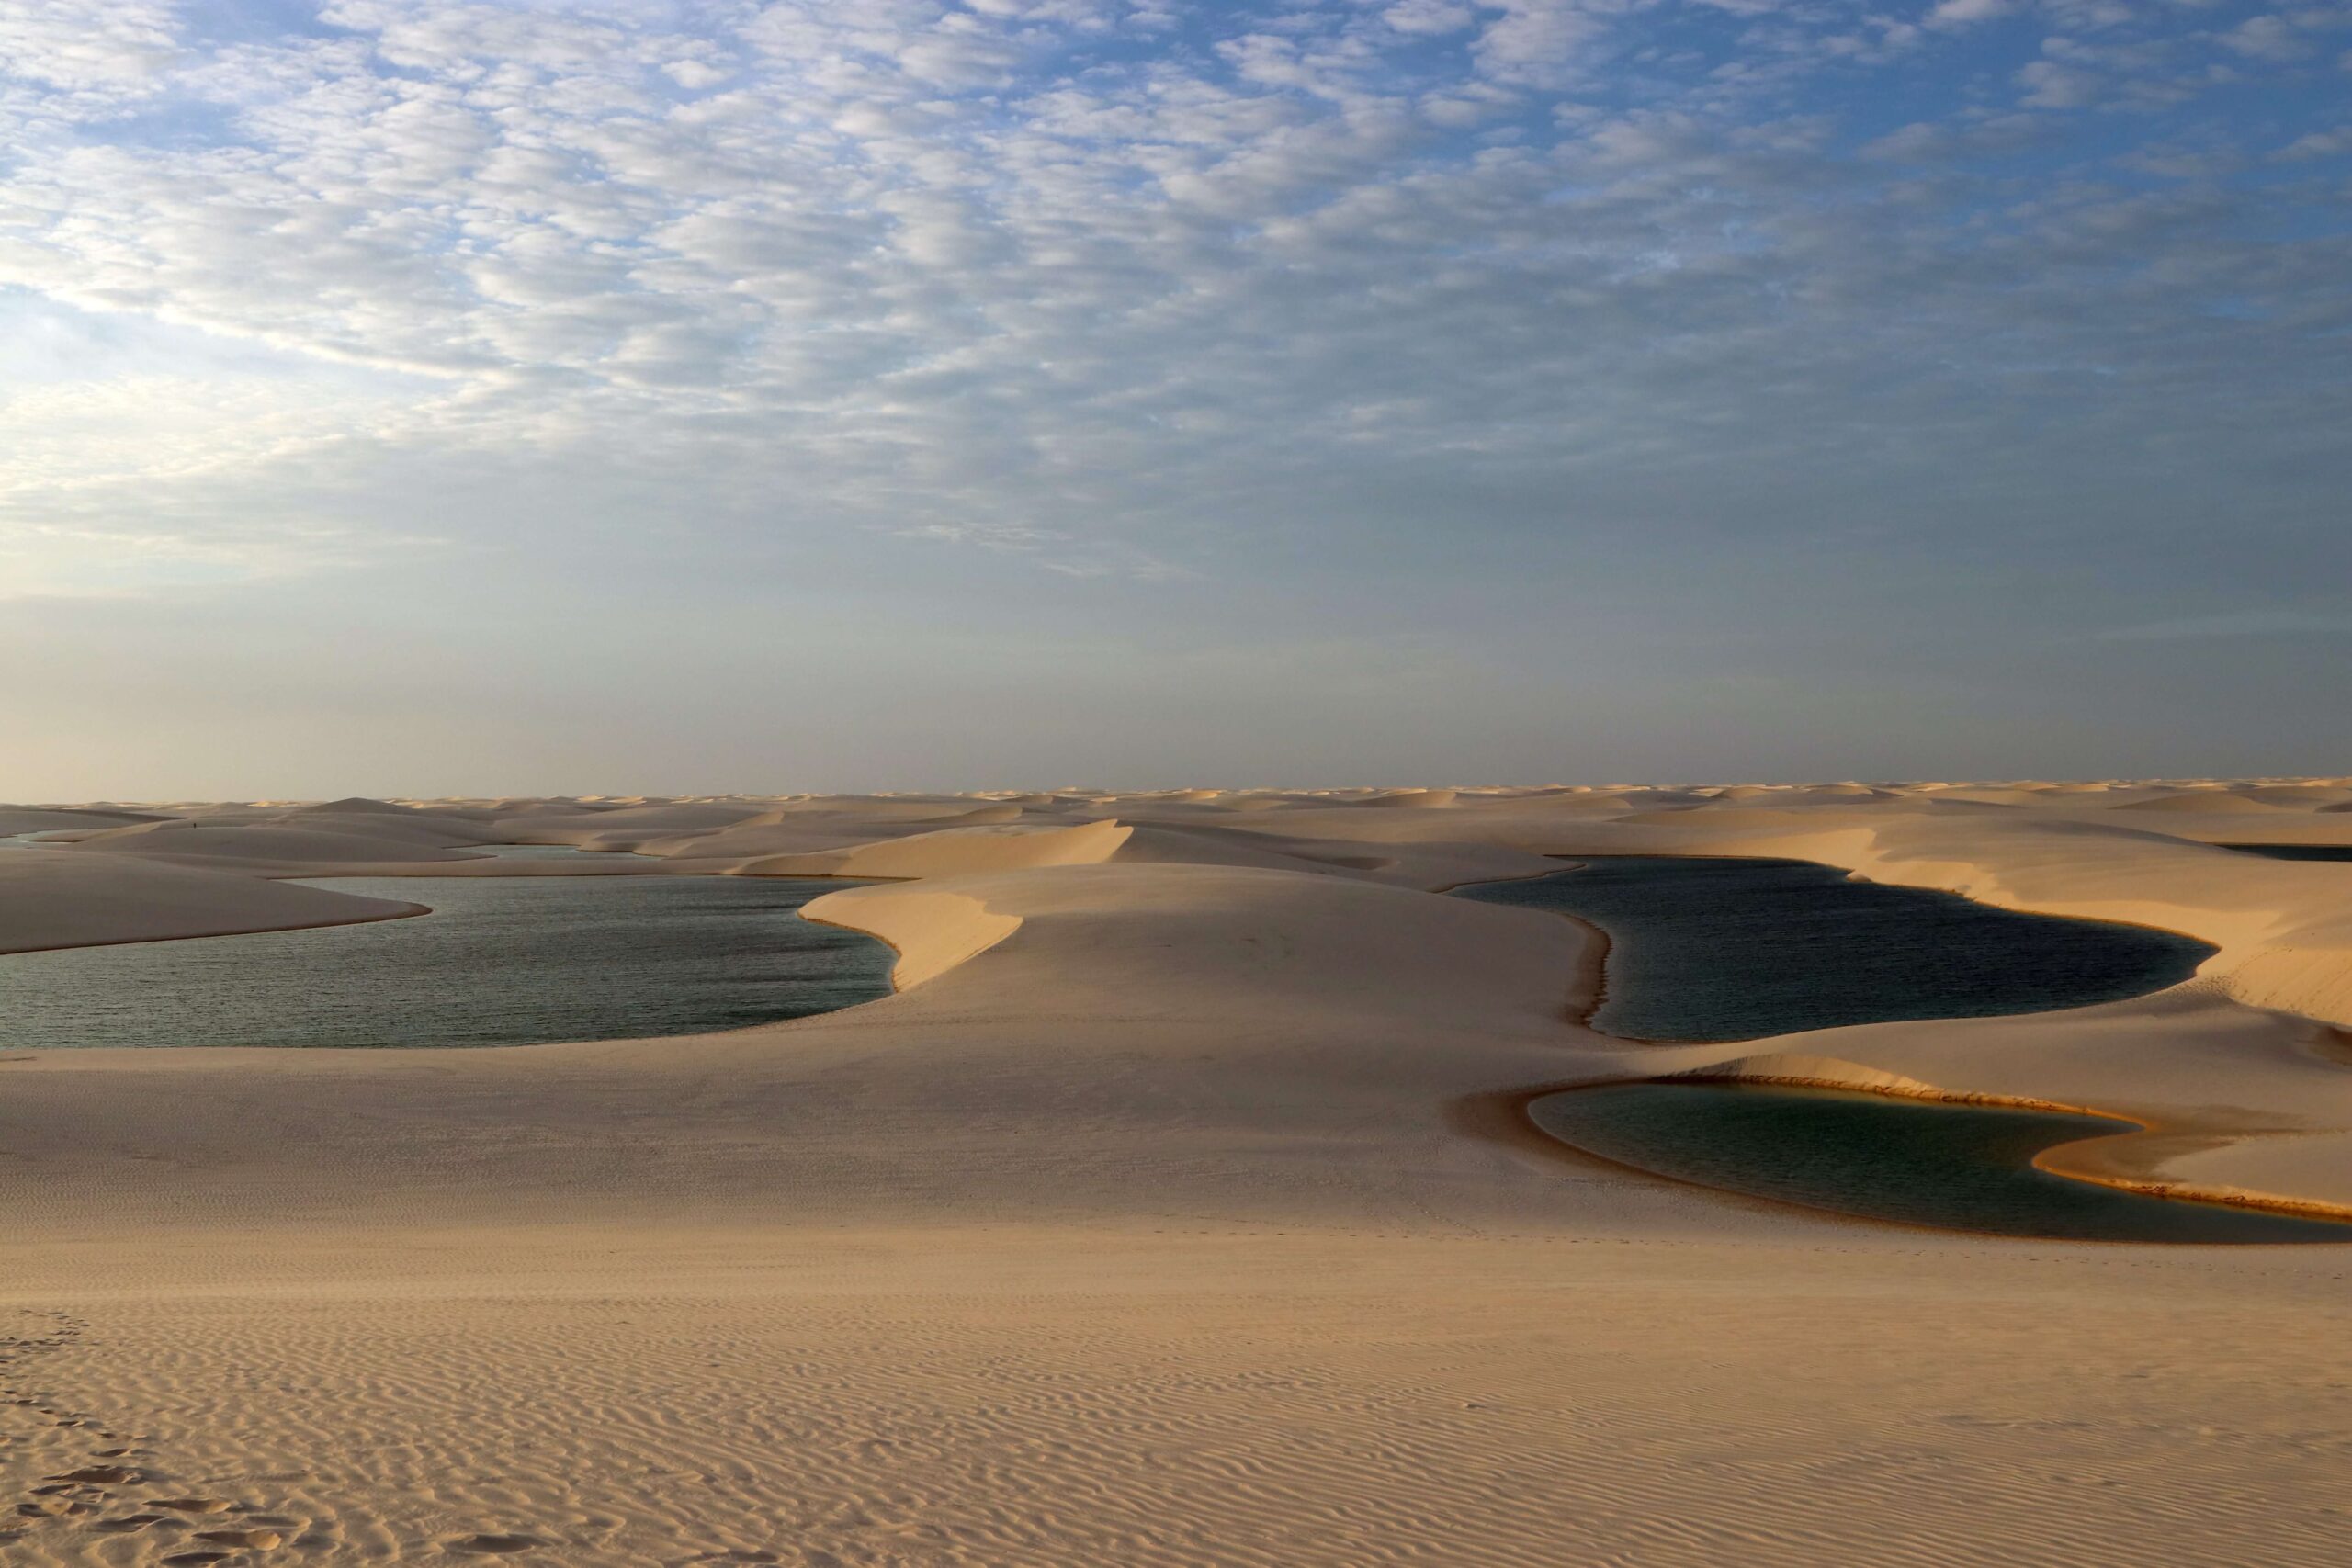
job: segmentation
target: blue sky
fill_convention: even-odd
[[[1121,784],[2343,772],[2352,764],[2341,679],[2352,655],[2352,6],[2081,0],[1377,0],[523,4],[515,0],[31,0],[0,13],[0,660],[17,671],[0,798]]]

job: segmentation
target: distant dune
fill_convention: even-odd
[[[2207,791],[2161,795],[2151,798],[2121,803],[2113,808],[2120,811],[2257,814],[2285,809],[2284,806],[2256,798],[2249,794],[2228,791]]]

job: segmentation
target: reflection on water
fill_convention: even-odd
[[[2057,1145],[2129,1129],[2129,1123],[2080,1115],[1902,1100],[1883,1095],[1763,1085],[1649,1081],[1566,1091],[1533,1100],[1528,1113],[1544,1131],[1574,1147],[1634,1168],[1726,1190],[1879,1221],[2049,1239],[2235,1244],[2352,1241],[2352,1225],[2132,1194],[2048,1174],[2031,1166],[2034,1156]]]
[[[821,1012],[888,994],[892,952],[869,936],[798,919],[800,905],[842,884],[793,879],[633,875],[321,878],[309,885],[433,908],[431,916],[357,925],[0,956],[0,1048],[218,1045],[405,1047],[490,1044],[656,1035],[719,1030]]]
[[[479,844],[461,846],[466,853],[502,859],[569,861],[586,863],[632,863],[659,865],[659,858],[621,852],[583,850],[571,845],[514,844]]]
[[[1467,897],[1574,914],[1601,928],[1611,939],[1597,1027],[1630,1039],[1718,1043],[1866,1022],[2030,1012],[2117,1000],[2186,980],[2214,949],[2191,938],[2152,929],[2014,912],[1938,891],[1852,881],[1842,871],[1803,861],[1611,855],[1554,876],[1468,887]]]

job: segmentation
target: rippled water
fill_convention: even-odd
[[[1873,1220],[2048,1239],[2238,1244],[2352,1242],[2352,1225],[2129,1193],[2045,1173],[2030,1163],[2043,1149],[2128,1128],[2128,1123],[2081,1115],[1907,1100],[1880,1095],[1770,1086],[1649,1081],[1566,1091],[1536,1100],[1528,1110],[1538,1125],[1567,1145],[1628,1166],[1707,1186]]]
[[[1611,938],[1597,1027],[1627,1038],[1689,1043],[1733,1041],[1864,1022],[2031,1012],[2110,1001],[2163,988],[2188,977],[2214,949],[2191,938],[2152,929],[2005,911],[1942,892],[1853,881],[1835,867],[1785,860],[1601,856],[1555,876],[1467,887],[1466,897],[1574,914],[1600,927]]]
[[[432,907],[432,915],[358,925],[0,956],[0,1048],[218,1045],[414,1047],[499,1044],[710,1032],[830,1010],[888,995],[893,953],[873,937],[801,919],[797,908],[842,883],[792,879],[650,875],[539,876],[487,878],[324,878],[309,885]]]

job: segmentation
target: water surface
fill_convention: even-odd
[[[2214,949],[2189,937],[2151,929],[2003,910],[1939,891],[1852,881],[1839,869],[1792,860],[1608,856],[1553,876],[1470,887],[1464,897],[1574,914],[1600,927],[1611,938],[1597,1027],[1629,1039],[1690,1043],[1735,1041],[1867,1022],[2034,1012],[2111,1001],[2163,988],[2188,978]]]
[[[1566,1091],[1538,1099],[1528,1109],[1537,1125],[1569,1145],[1639,1169],[1727,1190],[1868,1219],[2043,1239],[2238,1244],[2352,1242],[2352,1225],[2216,1205],[2141,1196],[2049,1174],[2030,1165],[2035,1155],[2061,1144],[2130,1129],[2130,1124],[2103,1117],[1915,1100],[1866,1093],[1761,1085],[1647,1081]]]
[[[2352,862],[2352,845],[2272,843],[2227,843],[2213,846],[2239,852],[2288,861],[2320,862]]]
[[[721,1030],[831,1010],[888,995],[893,953],[873,937],[801,919],[796,911],[840,881],[657,875],[306,878],[310,886],[432,907],[430,916],[311,930],[136,943],[0,956],[0,1049],[110,1046],[458,1046],[643,1036]]]

